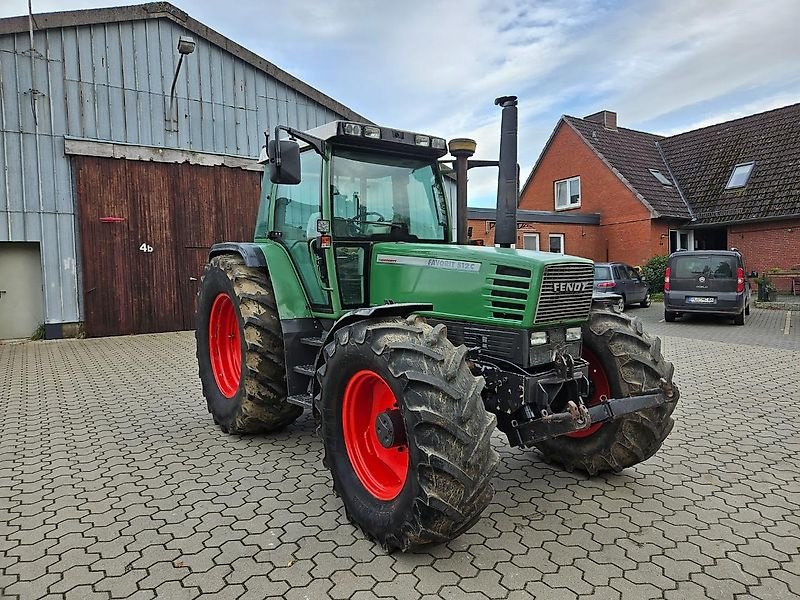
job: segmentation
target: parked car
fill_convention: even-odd
[[[671,322],[684,313],[699,313],[732,316],[736,325],[745,325],[746,316],[750,313],[751,295],[749,281],[746,272],[742,255],[737,251],[708,250],[710,251],[679,251],[670,255],[665,273],[664,314],[665,321]]]
[[[619,294],[620,298],[617,302],[616,311],[623,312],[626,305],[638,304],[643,307],[650,306],[650,290],[648,285],[637,271],[625,263],[613,262],[609,263],[595,263],[594,270],[594,292]]]

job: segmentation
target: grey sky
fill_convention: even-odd
[[[621,126],[661,133],[677,132],[800,101],[800,45],[796,31],[800,18],[800,0],[632,1],[567,0],[563,1],[483,0],[383,2],[360,0],[237,1],[173,0],[183,10],[374,121],[400,128],[420,130],[447,137],[466,136],[478,139],[478,157],[496,158],[499,134],[499,110],[492,106],[495,96],[513,94],[520,96],[520,159],[523,181],[561,114],[582,116],[601,109],[617,110]],[[34,12],[130,4],[123,1],[83,0],[33,0]],[[469,190],[478,205],[492,202],[496,173],[484,173],[473,176]],[[0,17],[26,13],[27,0],[1,0]]]

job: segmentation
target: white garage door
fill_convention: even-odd
[[[43,320],[43,297],[39,243],[18,243],[0,242],[0,339],[26,338],[31,336]]]

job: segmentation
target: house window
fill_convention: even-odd
[[[754,162],[752,162],[737,164],[734,168],[726,186],[726,189],[730,189],[742,187],[746,185],[750,175],[754,166]]]
[[[660,171],[656,169],[649,169],[649,172],[661,183],[668,186],[672,186],[672,182],[664,175]]]
[[[680,250],[694,250],[694,231],[688,230],[670,230],[669,234],[670,240],[670,253]]]
[[[565,250],[564,249],[564,234],[549,234],[549,250],[550,252],[563,254]]]
[[[580,176],[571,178],[555,182],[554,188],[555,202],[555,210],[565,210],[580,207]]]
[[[540,249],[539,242],[539,233],[524,233],[523,236],[523,248],[529,250],[533,250],[537,251]]]

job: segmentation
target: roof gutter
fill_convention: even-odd
[[[766,222],[771,222],[785,220],[800,219],[800,213],[791,213],[793,214],[781,215],[776,215],[764,217],[760,217],[745,219],[738,219],[725,221],[703,222],[699,222],[687,225],[688,228],[695,229],[717,226],[733,226],[743,224]]]

